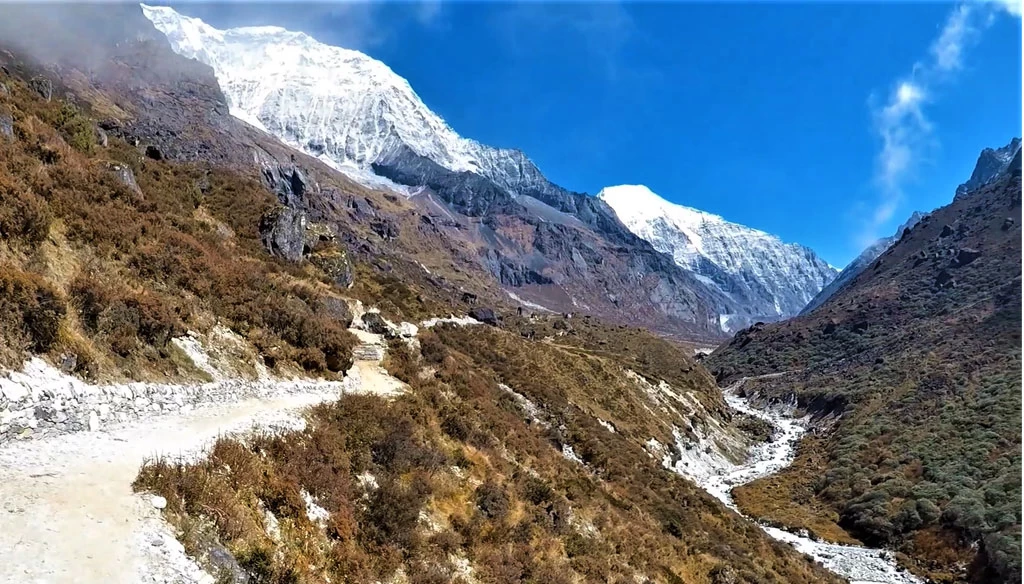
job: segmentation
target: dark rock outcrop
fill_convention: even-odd
[[[496,326],[499,324],[499,318],[493,309],[484,307],[478,307],[480,308],[475,308],[469,312],[469,316],[485,324]]]
[[[303,258],[306,250],[306,228],[308,219],[305,212],[287,207],[280,207],[262,218],[259,228],[261,241],[265,248],[274,255],[290,261],[297,262]]]

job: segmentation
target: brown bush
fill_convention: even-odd
[[[66,312],[66,304],[60,293],[42,277],[28,272],[21,271],[9,265],[0,265],[0,326],[3,330],[15,332],[25,344],[25,348],[38,352],[46,352],[53,346],[58,337],[60,323]]]

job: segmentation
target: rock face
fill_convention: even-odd
[[[958,186],[953,200],[956,200],[985,185],[1007,172],[1015,155],[1019,153],[1021,146],[1021,141],[1020,137],[1014,137],[1008,144],[1000,148],[986,148],[980,154],[973,172],[968,181]]]
[[[728,321],[732,315],[721,314],[726,331],[741,328],[753,320],[776,320],[797,314],[821,289],[835,278],[837,271],[807,248],[796,244],[787,244],[770,234],[727,221],[719,216],[669,202],[640,184],[604,188],[597,196],[611,206],[625,225],[635,234],[650,242],[657,250],[671,255],[677,264],[709,282],[747,312],[745,322]]]

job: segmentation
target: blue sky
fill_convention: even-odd
[[[1007,9],[1000,3],[649,3],[428,3],[272,5],[174,5],[218,27],[271,24],[304,31],[324,42],[359,49],[383,61],[408,80],[423,100],[463,135],[493,145],[523,149],[554,183],[593,194],[609,184],[644,184],[669,200],[706,210],[811,247],[833,265],[844,266],[874,237],[890,234],[914,210],[929,210],[950,202],[956,185],[968,178],[981,148],[1001,146],[1021,132],[1021,23],[1019,3]]]

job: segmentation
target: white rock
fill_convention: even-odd
[[[19,402],[24,399],[29,395],[29,391],[22,385],[9,380],[8,379],[0,378],[0,392],[9,402]]]
[[[407,322],[403,322],[398,325],[398,331],[400,336],[408,338],[416,337],[418,333],[418,327],[411,323]]]
[[[161,510],[167,507],[167,500],[163,496],[155,495],[151,499],[151,503],[154,508]]]
[[[100,422],[99,417],[95,411],[90,411],[88,421],[88,425],[89,431],[95,432],[100,430]]]

